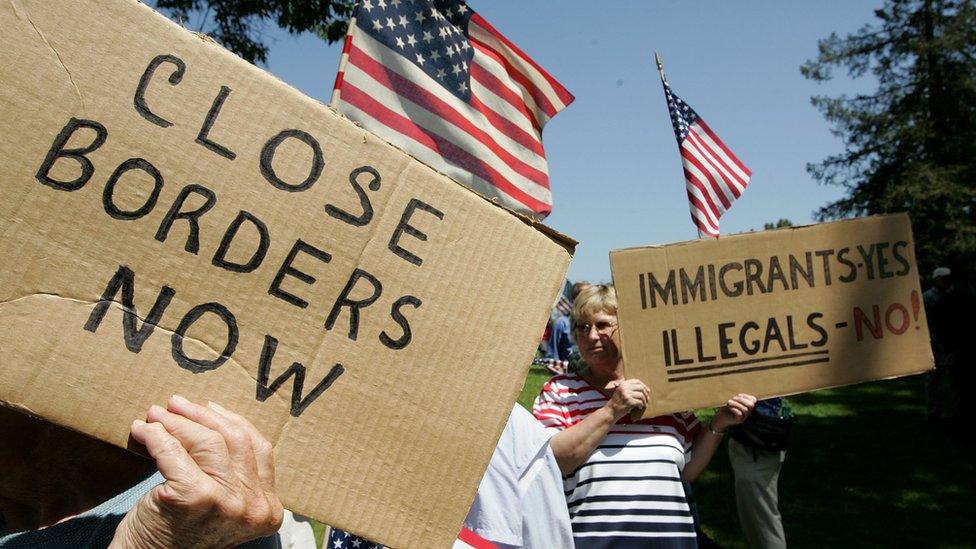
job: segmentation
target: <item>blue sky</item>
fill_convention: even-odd
[[[838,80],[822,85],[802,78],[798,66],[817,53],[817,41],[833,32],[847,34],[870,22],[880,1],[809,2],[625,1],[602,3],[565,0],[554,2],[504,0],[486,1],[471,0],[468,4],[546,68],[576,96],[576,101],[545,126],[544,143],[549,161],[554,208],[546,224],[580,241],[568,278],[602,282],[611,280],[608,256],[610,249],[683,241],[698,237],[689,215],[680,162],[652,53],[661,53],[669,82],[676,93],[694,108],[753,171],[751,185],[720,222],[723,235],[760,228],[767,222],[786,217],[799,224],[811,223],[815,209],[844,194],[841,188],[820,186],[806,173],[805,166],[842,150],[842,144],[810,101],[810,95],[871,91],[872,81],[851,81],[838,73]],[[338,64],[341,45],[327,45],[312,35],[293,37],[273,29],[266,29],[271,51],[266,68],[310,96],[327,103]],[[596,12],[593,7],[610,6],[614,9]]]

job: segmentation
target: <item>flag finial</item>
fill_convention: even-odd
[[[656,65],[661,79],[662,81],[666,81],[665,76],[663,63],[661,58],[659,54],[655,51],[654,53]]]

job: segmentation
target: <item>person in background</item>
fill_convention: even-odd
[[[560,361],[565,364],[569,364],[574,355],[578,355],[578,349],[571,333],[571,320],[569,314],[560,314],[552,323],[549,340],[549,345],[547,358]],[[592,286],[588,281],[578,281],[572,285],[570,292],[570,305],[574,301],[581,291]]]
[[[755,406],[755,397],[737,393],[718,411],[705,429],[691,412],[634,420],[631,411],[643,411],[648,402],[649,389],[641,380],[625,378],[617,321],[617,299],[613,286],[601,285],[584,289],[574,301],[572,317],[576,340],[587,367],[576,373],[555,376],[546,383],[534,403],[533,413],[553,435],[550,444],[561,471],[576,547],[591,549],[663,547],[696,547],[696,527],[682,481],[692,482],[706,467],[728,428],[745,420]]]
[[[204,407],[173,395],[165,407],[151,406],[145,419],[132,422],[131,437],[144,446],[155,463],[121,449],[0,405],[0,429],[8,443],[0,446],[0,517],[0,547],[47,548],[59,547],[220,548],[242,545],[249,548],[280,547],[276,532],[282,523],[283,509],[276,492],[273,447],[245,418],[211,403]]]
[[[784,417],[784,400],[778,397],[758,401],[750,418],[743,424],[732,428],[732,436],[728,442],[728,454],[733,469],[737,512],[743,533],[749,547],[756,549],[785,549],[787,545],[778,503],[778,477],[786,456],[785,444],[791,422],[790,416]],[[753,428],[754,420],[769,418],[759,429]],[[777,428],[786,430],[777,436],[771,433]],[[743,432],[752,428],[751,437]]]
[[[926,386],[929,419],[933,421],[952,419],[960,411],[962,393],[961,384],[962,351],[968,335],[968,308],[971,302],[955,284],[951,270],[946,267],[937,267],[932,274],[933,286],[923,293],[923,297],[935,363],[935,369],[927,375]]]
[[[549,445],[550,435],[532,415],[519,405],[515,404],[494,451],[458,538],[453,547],[457,549],[477,548],[482,549],[496,548],[505,549],[525,548],[560,549],[572,547],[573,541],[568,512],[563,494],[562,480],[558,465]],[[383,547],[368,540],[338,529],[333,529],[323,544],[323,549],[376,549]]]

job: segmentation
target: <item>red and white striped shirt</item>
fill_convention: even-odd
[[[693,441],[701,426],[692,412],[685,412],[634,421],[627,416],[618,421],[587,460],[572,473],[564,477],[564,487],[577,547],[587,548],[645,546],[696,547],[695,527],[680,475],[690,456]],[[543,387],[533,406],[533,413],[547,429],[561,431],[575,426],[608,402],[608,397],[577,374],[553,376]]]

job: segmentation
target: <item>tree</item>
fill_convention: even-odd
[[[843,139],[845,150],[807,168],[820,183],[842,185],[847,191],[847,196],[820,209],[817,216],[825,219],[903,211],[911,213],[921,273],[928,273],[935,265],[952,265],[972,273],[976,264],[976,8],[973,0],[887,0],[882,8],[875,11],[878,21],[842,38],[834,34],[819,42],[819,56],[801,66],[802,75],[816,81],[830,80],[832,68],[844,68],[853,79],[873,74],[879,85],[873,94],[834,97],[814,96],[812,102],[834,126],[833,133]]]
[[[266,62],[269,49],[264,40],[263,34],[265,25],[272,21],[279,27],[293,34],[312,32],[331,43],[341,40],[346,34],[349,19],[355,6],[355,0],[156,0],[156,8],[186,26],[197,20],[196,30],[209,35],[229,49],[250,62]]]
[[[763,230],[770,230],[789,227],[793,227],[794,223],[786,218],[781,218],[774,223],[772,222],[766,222],[764,225]]]

